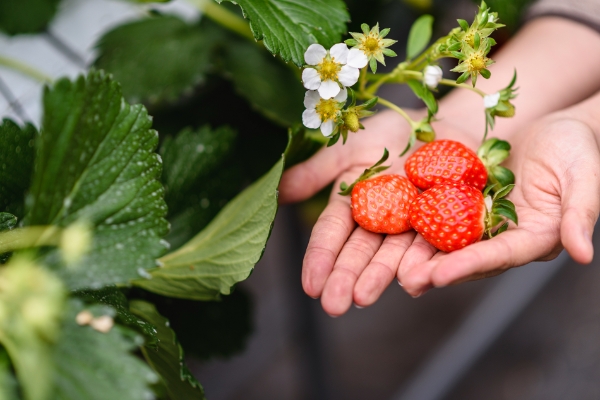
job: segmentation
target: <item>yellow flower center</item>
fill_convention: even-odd
[[[480,52],[474,52],[476,53],[472,53],[466,61],[467,64],[467,68],[469,72],[479,71],[485,68],[486,68],[486,57]]]
[[[320,117],[322,122],[332,119],[334,119],[339,110],[338,103],[336,100],[332,99],[325,100],[321,99],[315,108],[316,112],[318,113]]]
[[[376,37],[370,36],[366,36],[363,40],[360,46],[359,47],[368,57],[373,55],[380,51],[381,49],[381,45],[379,39]]]
[[[474,47],[474,34],[475,32],[471,30],[470,30],[465,34],[464,41],[472,47]]]
[[[318,70],[321,80],[321,81],[332,80],[337,80],[338,73],[341,69],[341,65],[339,63],[335,62],[335,58],[326,57],[318,66],[317,70]]]

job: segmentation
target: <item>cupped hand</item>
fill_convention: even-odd
[[[282,203],[298,201],[308,198],[333,181],[334,187],[327,206],[318,219],[313,229],[303,262],[302,279],[303,288],[310,297],[319,298],[325,311],[332,316],[338,316],[346,312],[353,303],[363,307],[373,304],[396,276],[401,260],[425,261],[430,259],[435,250],[413,231],[397,235],[383,235],[369,232],[357,226],[352,217],[349,197],[338,195],[339,185],[342,181],[351,183],[367,168],[374,164],[381,156],[386,147],[391,154],[386,165],[393,164],[385,173],[396,173],[404,175],[404,158],[397,158],[406,146],[409,134],[408,124],[398,114],[387,111],[365,121],[366,130],[351,135],[345,145],[339,144],[323,149],[307,161],[291,168],[285,172],[280,185],[280,199]],[[457,132],[443,132],[448,136],[472,146],[476,144],[470,138]]]
[[[408,293],[417,297],[432,287],[441,287],[466,281],[497,275],[510,268],[524,265],[530,262],[554,259],[565,248],[576,262],[590,263],[593,256],[591,237],[600,209],[600,154],[597,141],[593,131],[588,125],[565,116],[555,115],[546,118],[513,140],[512,152],[508,165],[516,175],[516,186],[508,198],[515,204],[519,221],[518,227],[511,223],[509,230],[491,239],[480,242],[448,254],[440,252],[417,262],[402,262],[398,271],[398,278]]]

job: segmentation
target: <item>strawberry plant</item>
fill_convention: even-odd
[[[514,80],[504,91],[488,95],[475,87],[477,77],[489,78],[491,33],[501,26],[496,15],[483,2],[471,26],[461,19],[458,27],[430,45],[432,17],[424,16],[416,21],[409,36],[406,60],[386,74],[376,70],[395,54],[389,29],[365,24],[341,43],[350,16],[343,0],[288,2],[279,0],[192,1],[204,14],[196,23],[157,12],[142,13],[140,19],[123,23],[106,32],[96,43],[97,57],[87,73],[74,79],[64,78],[48,83],[43,92],[43,120],[35,124],[4,119],[0,125],[0,398],[33,400],[60,399],[204,399],[203,389],[186,367],[184,350],[199,357],[227,355],[243,346],[250,319],[245,295],[233,289],[249,276],[264,251],[277,210],[277,189],[283,169],[307,158],[325,144],[346,143],[350,132],[358,132],[376,104],[391,108],[406,119],[411,128],[407,151],[419,140],[430,142],[436,137],[431,124],[437,112],[436,86],[445,85],[471,90],[483,98],[488,127],[493,128],[494,117],[511,117]],[[419,192],[406,178],[398,176],[371,177],[386,168],[387,150],[382,159],[342,192],[353,193],[353,212],[377,232],[397,233],[408,229],[409,205]],[[509,189],[499,189],[515,178],[501,163],[508,156],[509,144],[494,140],[485,142],[478,156],[486,167],[495,202],[491,212],[484,215],[486,235],[503,231],[514,210],[505,198]],[[5,0],[0,7],[0,30],[10,34],[38,32],[45,28],[56,11],[59,0],[28,0],[25,8],[19,0]],[[403,109],[376,95],[383,83],[407,84],[428,109],[427,117],[414,121]],[[478,190],[486,174],[466,149],[459,156],[449,151],[436,157],[460,157]],[[229,315],[240,315],[235,337],[218,332],[219,321],[210,319],[216,306]],[[35,79],[48,80],[32,68],[0,55],[0,63]],[[438,61],[443,58],[458,59],[458,80],[445,79]],[[206,325],[216,326],[216,333],[206,335]]]

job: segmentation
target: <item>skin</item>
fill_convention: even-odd
[[[577,262],[589,263],[594,255],[590,237],[600,208],[598,197],[600,191],[598,138],[600,127],[593,117],[600,104],[600,95],[560,112],[555,112],[586,99],[600,88],[600,75],[589,72],[589,65],[600,63],[600,35],[587,27],[564,19],[550,17],[533,20],[493,58],[498,62],[491,68],[493,78],[489,81],[479,79],[478,87],[491,94],[510,81],[514,67],[518,70],[519,97],[514,101],[517,111],[515,118],[499,121],[491,136],[508,139],[514,147],[508,166],[516,173],[517,185],[509,197],[515,203],[520,223],[497,237],[449,254],[439,252],[414,232],[386,236],[365,231],[354,223],[349,206],[350,199],[336,194],[340,181],[352,182],[366,168],[380,158],[384,147],[389,148],[393,164],[388,173],[403,173],[404,159],[394,159],[405,147],[409,132],[406,122],[397,114],[387,111],[365,121],[366,130],[352,136],[346,145],[336,145],[322,150],[310,159],[286,171],[279,187],[282,204],[306,199],[331,182],[336,181],[329,203],[314,226],[303,263],[302,284],[308,296],[321,299],[323,310],[333,316],[343,315],[353,304],[363,307],[373,304],[395,277],[410,295],[417,297],[429,289],[496,275],[509,268],[556,257],[564,247]],[[438,138],[451,138],[476,149],[481,140],[484,126],[481,98],[466,90],[456,90],[441,101],[438,121],[434,126]],[[552,49],[552,63],[547,62],[548,48]],[[416,120],[423,111],[412,111]]]

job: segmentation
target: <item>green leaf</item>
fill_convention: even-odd
[[[469,29],[469,25],[467,21],[463,19],[457,19],[457,21],[459,24],[462,30],[465,32]]]
[[[432,115],[436,114],[438,110],[438,104],[435,98],[431,92],[428,88],[424,86],[422,82],[415,80],[408,80],[407,83],[415,95],[425,103],[428,109]]]
[[[12,121],[8,119],[4,119],[0,125],[0,211],[6,211],[21,217],[23,216],[23,209],[25,198],[25,192],[29,189],[33,168],[34,152],[34,140],[37,134],[36,128],[32,124],[27,124],[22,128]]]
[[[99,290],[85,290],[74,293],[75,295],[86,303],[91,305],[96,304],[102,304],[112,307],[116,313],[115,320],[118,324],[123,325],[135,330],[143,335],[146,339],[146,346],[151,345],[156,346],[158,342],[157,333],[153,326],[142,320],[130,312],[128,301],[124,294],[117,287],[106,287]]]
[[[290,167],[308,159],[320,149],[324,145],[326,138],[320,133],[316,131],[306,129],[304,126],[298,125],[297,126],[288,130],[288,144],[284,153],[286,162],[285,168],[291,168]]]
[[[204,392],[202,387],[185,366],[183,350],[178,342],[174,332],[169,326],[169,321],[160,315],[153,304],[143,301],[136,300],[131,302],[130,308],[132,312],[152,325],[156,328],[158,339],[158,347],[142,346],[142,352],[144,357],[161,378],[171,399],[183,400],[204,399]]]
[[[171,245],[173,249],[179,248],[199,232],[204,229],[226,204],[242,190],[244,179],[243,169],[236,163],[230,165],[228,160],[227,164],[220,166],[198,185],[194,190],[190,190],[185,196],[185,203],[180,203],[180,209],[168,215],[168,219],[171,225],[171,230],[165,238]]]
[[[509,169],[501,166],[497,166],[493,168],[488,174],[492,175],[494,180],[500,184],[500,187],[504,187],[511,184],[514,184],[515,180],[514,173]]]
[[[457,78],[456,83],[459,84],[463,83],[469,78],[470,74],[469,72],[465,72],[458,77],[460,78]]]
[[[76,315],[84,309],[80,301],[71,299],[64,323],[60,340],[53,349],[53,363],[52,370],[54,374],[55,394],[52,398],[68,400],[103,400],[108,399],[131,400],[142,400],[154,398],[149,385],[157,382],[157,377],[151,369],[131,352],[143,343],[142,337],[126,329],[116,325],[107,333],[98,332],[89,326],[80,326],[75,321]]]
[[[158,142],[158,134],[151,129],[151,120],[142,105],[129,106],[122,98],[119,85],[103,72],[91,72],[87,78],[81,77],[74,82],[64,79],[57,82],[52,89],[45,89],[43,133],[37,144],[36,167],[28,201],[28,213],[24,225],[56,225],[63,227],[81,219],[95,226],[94,238],[91,250],[79,263],[58,272],[71,289],[96,288],[106,285],[129,282],[156,265],[155,260],[166,252],[166,242],[160,238],[167,233],[166,206],[162,197],[164,189],[158,180],[161,172],[160,158],[154,151]],[[55,250],[47,258],[47,262],[55,266],[61,263]]]
[[[0,30],[10,35],[29,33],[35,33],[43,31],[56,13],[60,0],[2,0],[0,3]]]
[[[7,231],[12,229],[16,226],[17,222],[17,217],[9,213],[0,212],[0,232]],[[5,263],[10,257],[11,253],[0,253],[0,264]],[[0,399],[1,400],[1,396]]]
[[[235,284],[247,278],[262,255],[271,230],[277,207],[277,188],[283,169],[283,157],[269,172],[230,202],[204,230],[178,250],[160,259],[164,266],[151,271],[151,279],[133,281],[135,285],[152,292],[167,296],[197,300],[205,300],[218,299],[221,294],[229,294]]]
[[[160,151],[164,167],[162,177],[162,181],[165,187],[165,198],[171,214],[177,213],[187,206],[187,196],[197,187],[202,185],[204,180],[220,166],[228,155],[232,152],[237,135],[235,131],[226,126],[212,129],[207,125],[197,130],[193,130],[189,128],[183,130],[176,137],[166,137],[161,146]]]
[[[411,27],[407,44],[407,58],[412,59],[423,51],[429,42],[431,38],[433,21],[433,17],[430,15],[423,15],[415,21]]]
[[[13,229],[16,225],[17,221],[17,217],[9,213],[0,212],[0,232],[9,230]]]
[[[243,97],[258,111],[279,125],[289,127],[301,122],[302,113],[304,109],[302,100],[304,97],[305,91],[298,76],[290,68],[285,66],[280,60],[271,56],[261,48],[245,40],[236,40],[232,39],[224,49],[224,69],[233,82],[238,93]]]
[[[213,47],[219,40],[219,33],[208,25],[190,25],[174,16],[157,16],[121,25],[106,33],[98,42],[99,57],[95,60],[95,66],[113,74],[114,78],[122,84],[125,97],[132,103],[144,102],[147,106],[177,101],[182,95],[191,93],[195,86],[203,82],[207,71],[211,66],[211,55]]]
[[[340,42],[341,35],[346,32],[346,22],[350,19],[345,4],[340,0],[235,0],[226,0],[239,5],[242,9],[245,18],[249,19],[251,29],[256,40],[263,40],[265,46],[271,53],[280,55],[286,62],[291,60],[299,67],[304,66],[304,53],[310,44],[319,43],[328,48],[334,44]],[[219,4],[224,0],[216,0]]]
[[[503,216],[512,221],[516,224],[518,224],[518,220],[517,215],[515,211],[504,207],[498,207],[493,210],[495,214]]]
[[[8,355],[4,349],[0,345],[0,400],[15,400],[19,399],[18,393],[17,382],[12,372],[12,368]]]
[[[515,186],[514,184],[510,184],[503,187],[496,192],[494,196],[494,200],[499,199],[501,199],[507,196],[512,190]]]
[[[480,73],[485,79],[489,79],[491,76],[491,72],[487,69],[482,69],[481,71],[480,69]]]
[[[400,157],[404,156],[414,145],[416,141],[416,133],[414,132],[413,131],[409,137],[409,140],[406,147],[399,156]]]

